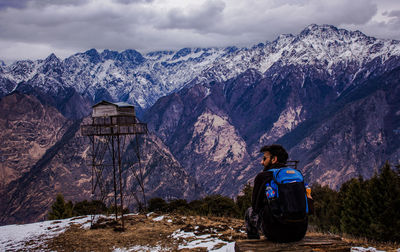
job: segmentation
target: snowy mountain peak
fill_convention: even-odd
[[[232,53],[233,53],[239,50],[239,48],[235,46],[229,46],[231,47],[226,47],[224,50],[227,54]]]
[[[53,53],[51,53],[45,60],[45,64],[54,63],[60,63],[60,59]]]
[[[93,48],[94,49],[91,49],[85,52],[84,54],[88,56],[91,63],[96,64],[100,63],[101,61],[101,57],[97,50]]]
[[[119,54],[117,59],[120,61],[127,61],[132,63],[133,64],[137,65],[142,64],[142,63],[147,60],[137,51],[132,49],[128,49],[130,50],[126,50]]]
[[[321,25],[315,24],[311,24],[305,28],[300,34],[301,35],[302,35],[306,33],[319,33],[334,32],[338,32],[339,30],[338,28],[332,25],[325,24]]]
[[[113,51],[106,49],[101,53],[101,57],[105,60],[114,60],[118,57],[119,53],[117,51]]]
[[[173,60],[186,56],[192,52],[192,49],[190,48],[185,48],[181,49],[177,52],[175,54],[172,59]]]
[[[299,35],[299,39],[309,38],[324,39],[337,39],[343,41],[343,40],[360,39],[369,39],[366,35],[359,31],[350,31],[343,29],[338,29],[337,27],[330,25],[320,25],[312,24],[305,28]]]
[[[177,51],[161,51],[151,52],[143,55],[138,51],[130,49],[121,52],[106,50],[100,53],[95,49],[91,49],[83,53],[78,53],[61,61],[52,53],[44,62],[40,60],[29,63],[25,61],[17,62],[9,66],[3,66],[4,70],[1,75],[12,83],[7,82],[9,86],[16,86],[19,82],[23,81],[33,86],[42,86],[50,82],[54,86],[65,86],[74,88],[77,92],[93,99],[99,99],[111,97],[112,100],[128,102],[145,109],[154,104],[158,98],[179,90],[188,85],[210,83],[214,81],[225,81],[238,76],[251,68],[263,74],[275,65],[309,65],[330,71],[339,65],[345,68],[349,64],[360,71],[367,63],[377,59],[382,62],[394,57],[400,56],[400,45],[399,41],[375,39],[367,36],[358,31],[349,31],[329,25],[319,25],[311,24],[297,35],[287,34],[281,35],[272,42],[261,43],[249,48],[239,48],[235,46],[223,48],[183,48]],[[31,78],[38,73],[43,73],[41,81]],[[57,66],[57,70],[48,75],[51,66]],[[45,78],[52,78],[46,82]],[[21,69],[16,72],[12,69]],[[96,97],[101,94],[105,97]],[[59,85],[53,84],[59,81]]]

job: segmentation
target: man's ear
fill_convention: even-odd
[[[273,156],[271,160],[272,164],[273,164],[277,163],[277,156]]]

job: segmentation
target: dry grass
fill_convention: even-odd
[[[362,247],[366,248],[371,247],[378,249],[376,250],[391,251],[400,251],[400,245],[399,243],[389,242],[381,242],[370,240],[369,240],[365,238],[354,237],[349,235],[343,234],[341,239],[357,247]]]
[[[131,248],[137,246],[141,246],[170,251],[178,250],[178,246],[193,239],[192,237],[184,238],[175,238],[171,236],[175,231],[180,230],[187,232],[193,232],[197,235],[209,234],[213,237],[217,237],[222,240],[227,242],[245,238],[243,231],[243,221],[237,219],[209,217],[168,215],[162,221],[155,221],[156,215],[149,217],[142,215],[134,215],[132,216],[127,216],[125,222],[125,231],[116,231],[116,222],[108,220],[100,220],[96,228],[87,230],[82,229],[78,226],[72,226],[64,233],[48,242],[47,248],[56,251],[111,251],[117,248]],[[202,249],[194,249],[197,250],[202,251]]]
[[[46,245],[46,250],[57,251],[112,251],[117,248],[138,248],[142,250],[153,248],[162,251],[177,251],[180,245],[185,244],[197,238],[194,237],[178,237],[173,235],[175,231],[186,232],[193,232],[196,236],[205,235],[209,235],[225,242],[241,241],[245,242],[246,236],[244,232],[244,221],[232,218],[216,217],[186,216],[174,215],[164,215],[164,219],[159,218],[155,219],[159,216],[154,214],[148,218],[144,215],[132,215],[126,216],[125,223],[125,232],[117,231],[119,226],[115,221],[103,219],[98,222],[95,229],[84,230],[77,225],[73,225],[65,232],[49,241]],[[399,244],[387,243],[379,243],[348,237],[343,238],[337,235],[328,234],[324,234],[310,230],[303,241],[297,244],[270,244],[271,248],[280,249],[292,246],[304,248],[309,247],[313,250],[328,251],[323,248],[336,249],[356,247],[362,247],[366,248],[371,247],[387,251],[395,251]],[[206,248],[195,248],[193,249],[183,249],[179,251],[206,251]],[[318,248],[318,243],[325,244],[324,247]],[[213,248],[221,247],[225,244],[221,243]],[[268,244],[263,239],[258,242]]]

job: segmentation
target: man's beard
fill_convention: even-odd
[[[271,160],[266,164],[268,165],[264,166],[267,170],[268,169],[272,168],[272,164],[273,165]]]

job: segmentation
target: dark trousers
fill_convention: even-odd
[[[247,235],[249,239],[259,239],[259,232],[261,225],[260,216],[256,213],[254,212],[252,207],[251,207],[247,209],[245,215],[245,223]]]
[[[308,222],[308,217],[303,221],[295,223],[290,223],[284,224],[277,221],[272,217],[266,209],[260,213],[256,213],[251,207],[246,210],[245,216],[245,223],[247,235],[249,239],[259,239],[259,230],[261,230],[263,235],[269,240],[279,242],[290,242],[302,240],[305,235],[307,230]]]

